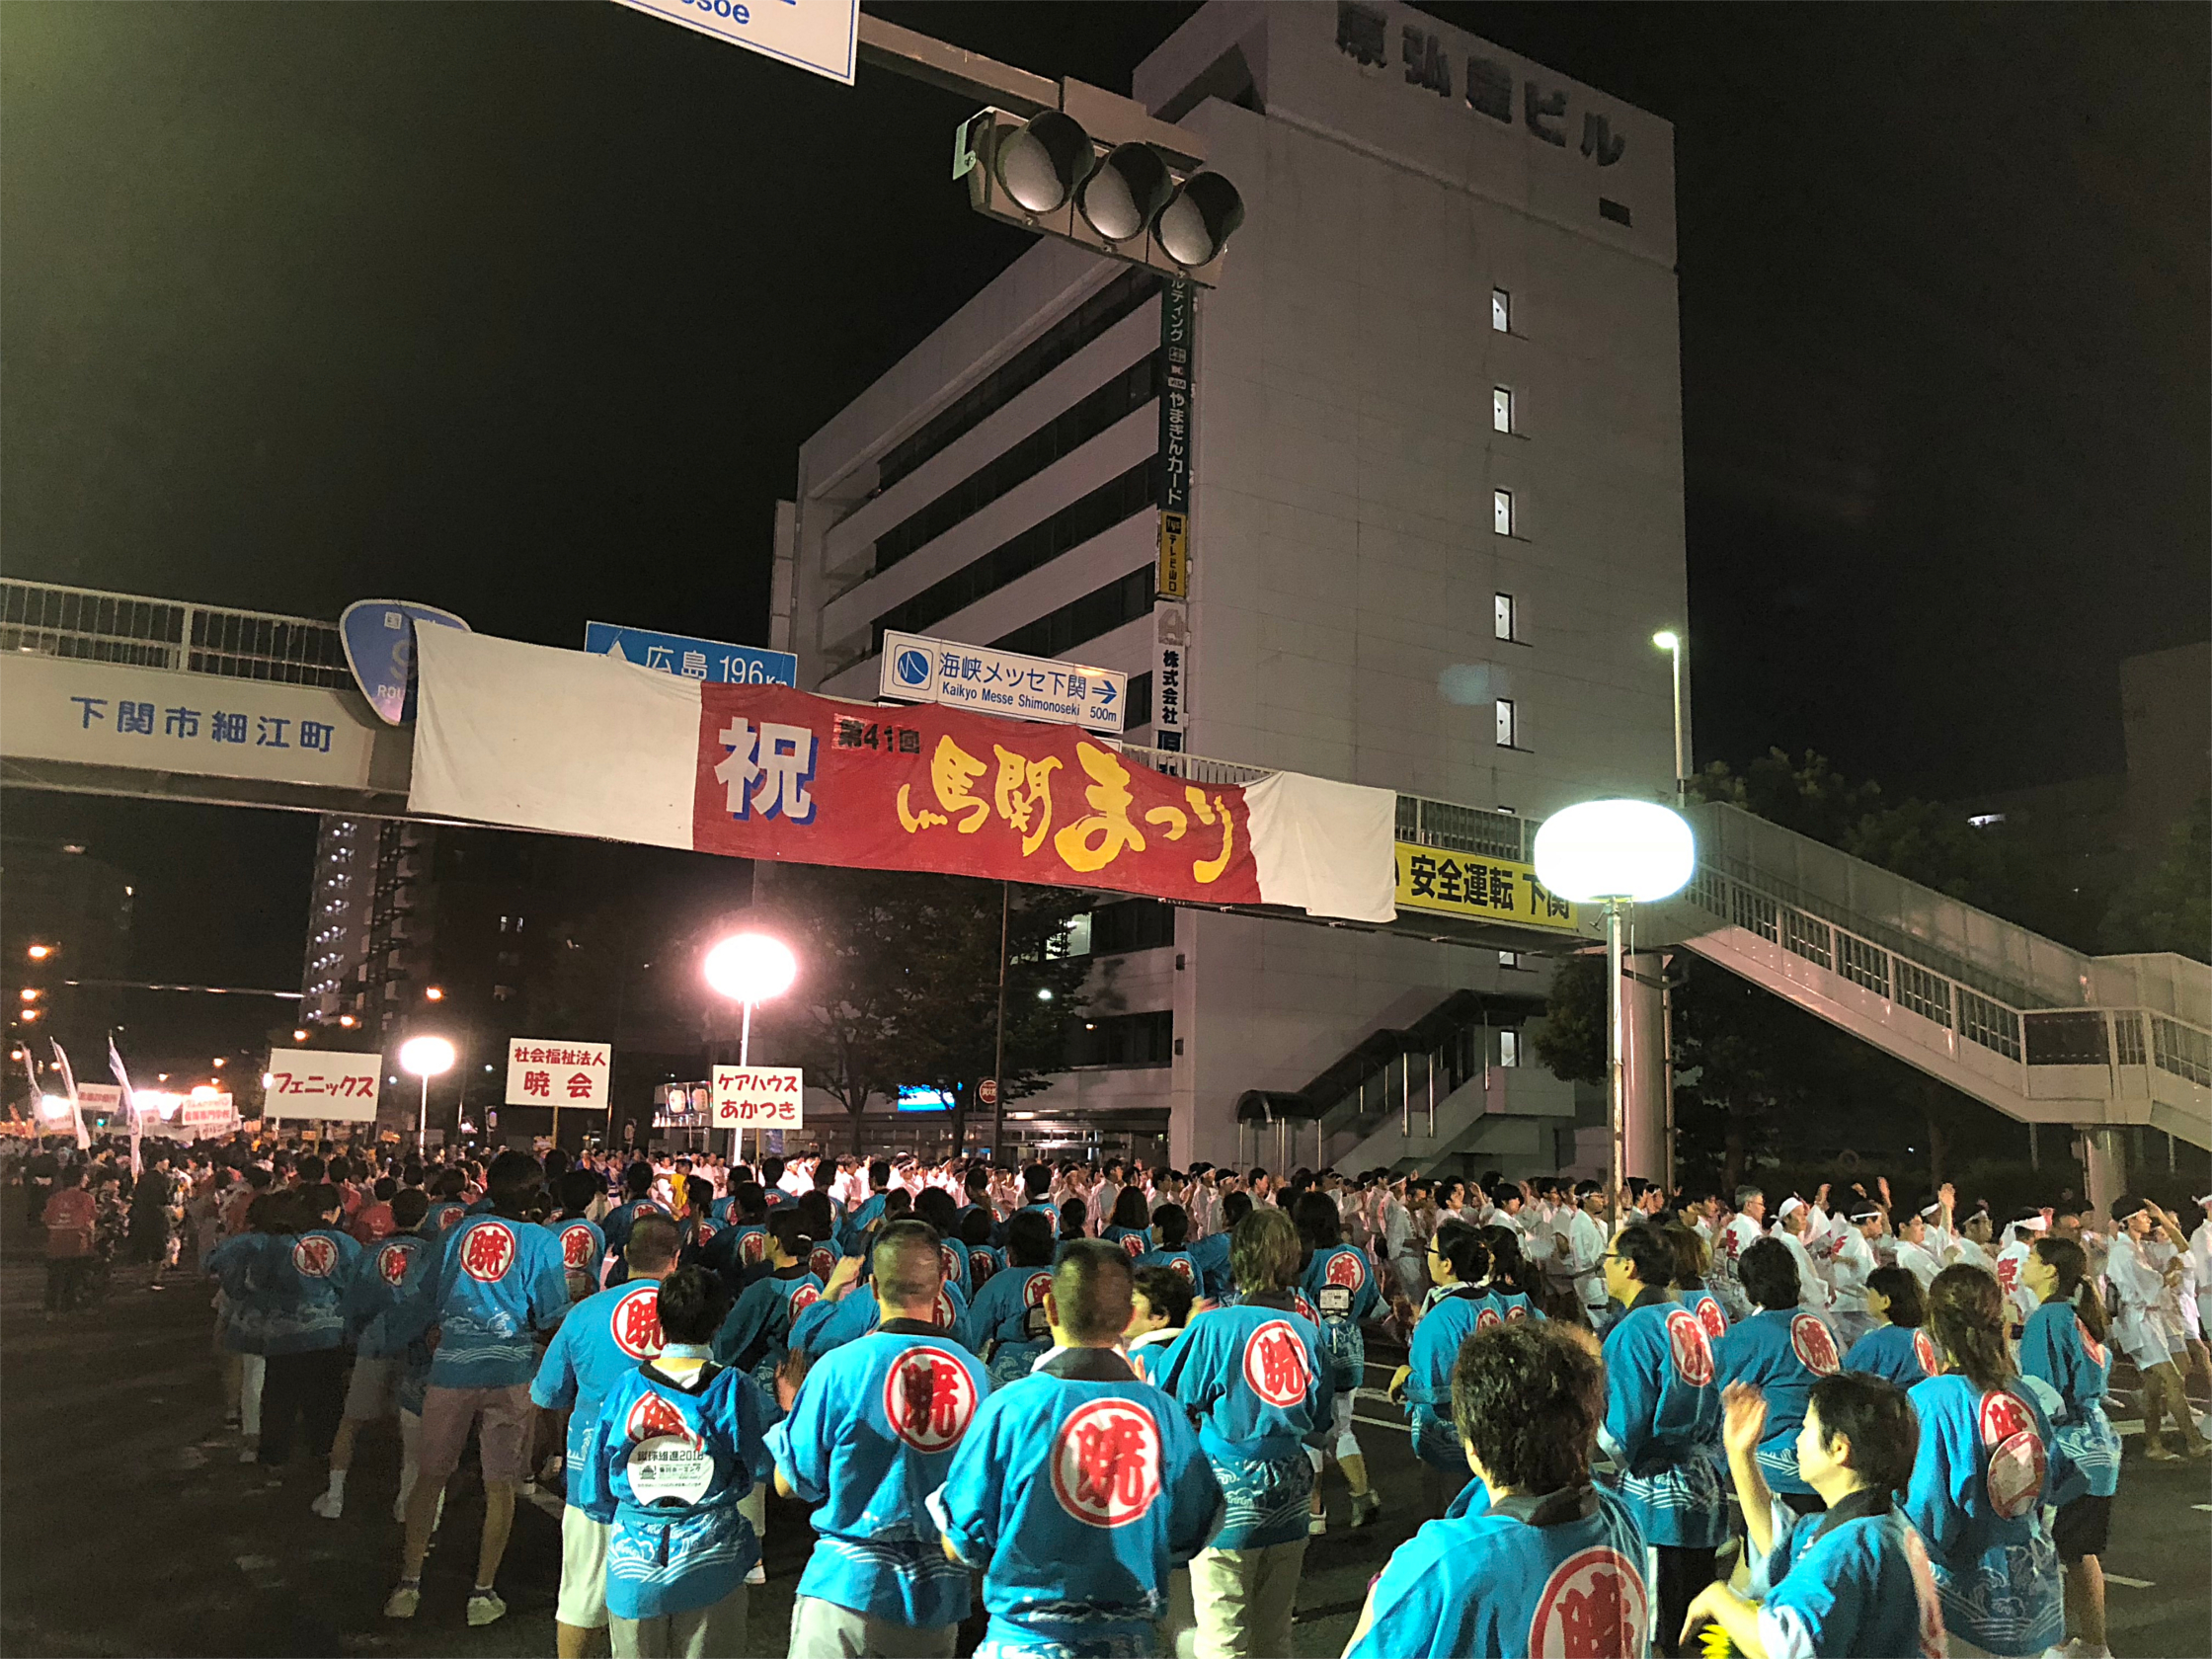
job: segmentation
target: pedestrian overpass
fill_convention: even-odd
[[[1638,911],[1634,949],[1651,968],[1656,950],[1687,948],[2014,1119],[2086,1131],[2094,1192],[2115,1184],[2120,1130],[2140,1126],[2212,1147],[2212,968],[2174,954],[2092,957],[1728,805],[1690,808],[1699,846],[1697,878],[1679,898]],[[17,581],[0,581],[0,782],[28,787],[366,816],[407,817],[411,732],[379,724],[352,683],[333,623]],[[1460,991],[1408,1026],[1374,1032],[1300,1090],[1246,1096],[1238,1114],[1287,1140],[1309,1131],[1330,1161],[1414,1167],[1482,1147],[1484,1134],[1508,1116],[1572,1114],[1572,1089],[1535,1068],[1491,1065],[1488,1031],[1540,1013],[1539,998]],[[1513,815],[1400,794],[1395,839],[1444,862],[1529,866],[1538,823]],[[1505,915],[1402,908],[1386,929],[1478,948],[1557,954],[1596,943],[1597,916],[1539,928]],[[1655,983],[1630,995],[1631,1145],[1640,1110],[1651,1147],[1665,1109]],[[1249,784],[1268,773],[1241,763],[1129,747],[1132,758],[1196,783]],[[199,704],[211,720],[246,720],[230,742],[201,741]],[[1266,907],[1221,908],[1314,923],[1300,912]],[[278,753],[306,730],[322,747]]]

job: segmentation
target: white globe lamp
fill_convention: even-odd
[[[418,1156],[427,1150],[428,1094],[431,1077],[444,1073],[453,1066],[456,1057],[454,1047],[448,1040],[434,1036],[423,1036],[409,1039],[400,1049],[399,1062],[402,1069],[423,1079],[418,1129]]]
[[[795,982],[799,965],[788,945],[765,933],[743,932],[721,940],[708,951],[703,964],[703,974],[712,990],[742,1005],[740,1067],[750,1066],[750,1029],[754,1004],[784,994]],[[729,1152],[732,1162],[737,1161],[741,1130],[733,1126]]]

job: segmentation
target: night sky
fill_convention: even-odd
[[[742,641],[763,640],[772,502],[792,489],[797,444],[1028,245],[1025,235],[971,214],[946,163],[967,101],[867,68],[849,90],[610,4],[94,6],[16,0],[0,12],[0,542],[8,575],[333,618],[354,597],[390,592],[452,607],[487,632],[575,646],[588,616]],[[2209,11],[2202,7],[1431,6],[1434,13],[1676,123],[1692,642],[1700,760],[1810,747],[1897,791],[1946,796],[2118,769],[2118,659],[2206,637],[2212,594],[2207,249]],[[139,876],[141,969],[155,977],[296,985],[312,820],[8,793],[9,833],[71,833]],[[869,5],[869,10],[1031,69],[1126,90],[1131,68],[1193,9],[1185,5]]]

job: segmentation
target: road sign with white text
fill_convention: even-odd
[[[849,85],[854,83],[859,0],[617,0],[624,4],[720,40]]]
[[[1128,677],[1125,673],[928,637],[886,630],[881,648],[879,696],[912,702],[930,702],[1017,719],[1077,726],[1118,734],[1123,731]]]
[[[636,665],[711,683],[770,683],[796,686],[796,656],[791,654],[592,621],[587,623],[586,653],[616,656]]]
[[[599,1111],[607,1111],[611,1046],[607,1044],[520,1037],[509,1040],[506,1104],[551,1106]]]
[[[718,1128],[789,1129],[800,1127],[803,1120],[804,1081],[802,1068],[719,1066],[713,1069],[713,1124]]]

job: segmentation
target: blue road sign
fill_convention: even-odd
[[[455,614],[434,606],[396,599],[363,599],[349,605],[340,618],[341,641],[350,668],[362,694],[382,721],[396,726],[414,718],[416,697],[414,629],[425,622],[469,631],[470,624]]]
[[[796,658],[794,654],[588,621],[585,649],[589,654],[615,655],[639,666],[661,670],[674,675],[718,683],[753,683],[796,684]]]

